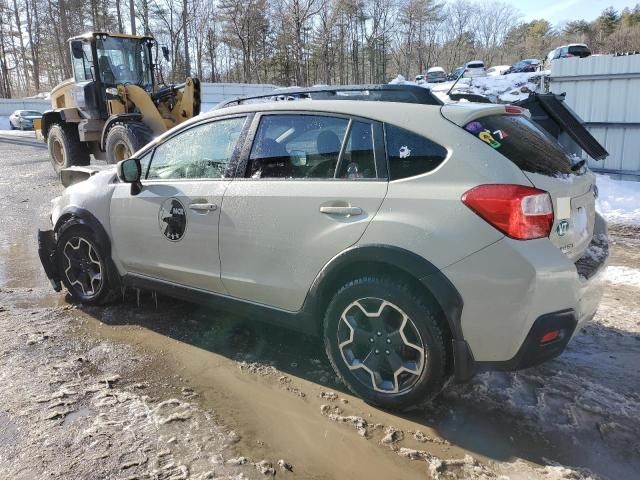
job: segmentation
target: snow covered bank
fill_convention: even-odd
[[[496,103],[509,103],[526,98],[531,91],[540,91],[540,82],[543,81],[544,72],[532,72],[530,73],[519,73],[489,77],[463,78],[458,81],[453,91],[457,93],[472,93],[486,96]],[[401,74],[389,83],[418,85],[428,88],[444,102],[447,103],[451,101],[446,94],[455,82],[451,81],[440,83],[418,83],[406,80]]]
[[[635,181],[615,180],[608,176],[604,175],[597,175],[597,182],[599,196],[597,202],[597,209],[610,223],[635,224],[640,225],[640,181]]]

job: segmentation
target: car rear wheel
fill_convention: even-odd
[[[71,227],[58,238],[56,256],[58,263],[58,268],[62,281],[74,300],[91,305],[104,303],[111,292],[108,271],[109,267],[105,253],[92,231],[88,228],[83,226]]]
[[[350,390],[371,404],[390,409],[402,410],[418,406],[428,401],[441,390],[446,378],[446,347],[441,329],[436,318],[437,310],[429,306],[425,299],[414,293],[406,283],[388,278],[374,276],[358,278],[347,283],[338,290],[328,306],[324,321],[324,334],[325,350],[334,369]]]
[[[49,129],[47,137],[47,142],[50,158],[55,172],[59,175],[61,170],[76,165],[88,165],[90,161],[90,155],[88,150],[86,144],[80,141],[76,124],[55,124]]]

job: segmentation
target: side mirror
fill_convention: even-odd
[[[142,190],[141,177],[141,167],[140,160],[136,158],[130,158],[118,162],[117,167],[117,176],[122,182],[131,184],[131,195],[137,195]]]
[[[161,48],[163,56],[166,61],[169,61],[169,50],[167,46],[166,45],[162,45]]]
[[[83,49],[81,41],[72,41],[71,46],[72,54],[75,59],[83,59],[84,57]]]

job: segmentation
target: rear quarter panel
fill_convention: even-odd
[[[501,239],[503,235],[484,221],[462,203],[461,198],[466,191],[480,184],[489,183],[508,183],[532,185],[522,171],[496,153],[484,143],[440,115],[439,107],[403,105],[403,108],[387,116],[387,122],[424,136],[445,147],[449,151],[446,160],[436,169],[425,174],[390,182],[386,198],[359,243],[364,244],[380,243],[392,245],[409,250],[423,257],[441,269]]]

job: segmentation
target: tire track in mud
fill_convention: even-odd
[[[0,455],[4,478],[21,479],[33,478],[76,479],[99,478],[171,480],[217,478],[263,478],[266,462],[258,465],[248,461],[241,465],[226,461],[232,458],[237,435],[214,422],[211,415],[194,403],[197,394],[187,387],[167,398],[167,388],[150,382],[132,382],[131,377],[143,374],[150,360],[127,346],[74,338],[75,323],[73,307],[15,307],[10,304],[12,297],[36,296],[37,292],[26,289],[1,289],[0,294],[0,380],[4,386],[0,393],[1,417],[13,435],[0,436]]]

